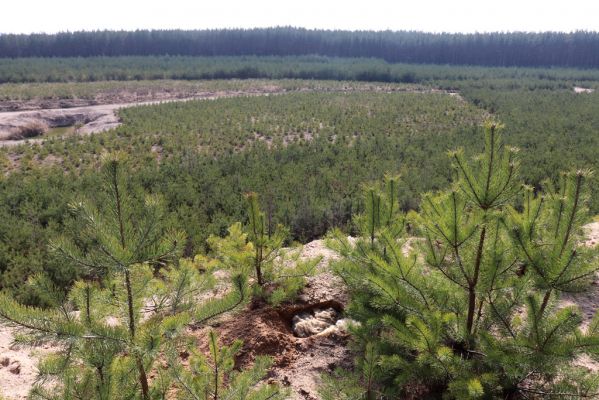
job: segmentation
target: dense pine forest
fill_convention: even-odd
[[[131,32],[121,31],[67,32],[53,35],[45,34],[16,35],[12,34],[0,35],[0,57],[8,58],[27,57],[147,56],[152,55],[205,56],[282,56],[317,55],[335,57],[354,57],[383,59],[389,62],[498,66],[555,66],[588,68],[599,67],[599,33],[581,31],[570,33],[547,32],[543,33],[528,33],[438,34],[410,31],[340,31],[310,30],[294,28],[265,28],[242,30],[230,29],[226,30],[168,31],[153,31],[143,30]]]

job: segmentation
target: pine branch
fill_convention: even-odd
[[[244,278],[240,275],[233,279],[234,281],[235,291],[232,293],[220,299],[213,300],[200,307],[199,311],[196,312],[195,321],[191,326],[196,329],[207,321],[225,313],[232,311],[242,304],[246,301],[246,289],[245,287],[246,283]]]

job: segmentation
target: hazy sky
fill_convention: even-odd
[[[599,0],[410,0],[383,1],[379,0],[210,0],[94,0],[0,0],[0,33],[52,32],[71,30],[166,28],[199,29],[206,28],[288,26],[295,26],[308,28],[394,30],[418,30],[438,32],[545,31],[599,30]]]

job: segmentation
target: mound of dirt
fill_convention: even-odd
[[[342,325],[327,325],[328,329],[324,329],[318,333],[304,338],[296,336],[292,328],[293,315],[307,311],[300,311],[300,306],[289,306],[276,309],[265,304],[254,304],[242,312],[224,317],[215,325],[192,332],[198,341],[198,348],[208,355],[207,331],[214,328],[219,334],[221,343],[227,345],[238,339],[242,339],[244,344],[236,362],[238,367],[242,368],[251,365],[259,354],[273,357],[273,367],[268,378],[291,388],[293,399],[317,399],[317,389],[321,373],[333,370],[337,367],[350,367],[352,358],[347,346],[349,336]],[[326,303],[314,306],[321,309],[334,304]]]
[[[33,121],[23,125],[19,126],[14,129],[7,137],[8,140],[22,140],[36,137],[44,135],[48,130],[48,125],[43,122],[37,121]]]
[[[317,268],[320,273],[307,279],[307,285],[294,303],[283,305],[275,308],[261,302],[253,303],[241,312],[224,316],[211,326],[189,332],[197,339],[199,349],[208,354],[207,332],[212,328],[219,333],[221,343],[227,345],[238,339],[243,340],[244,344],[236,361],[238,367],[250,366],[258,355],[267,355],[273,357],[273,365],[268,378],[292,389],[292,399],[318,399],[317,390],[322,372],[331,371],[338,367],[350,367],[352,363],[352,356],[348,348],[349,335],[346,328],[349,321],[340,318],[349,299],[347,291],[340,279],[327,271],[328,264],[339,256],[327,248],[321,239],[303,246],[301,258],[323,257]],[[330,321],[319,329],[314,329],[308,337],[298,337],[293,329],[294,319],[298,315]]]

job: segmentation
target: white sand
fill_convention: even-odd
[[[36,380],[38,371],[36,366],[40,357],[44,355],[57,350],[49,345],[45,345],[34,348],[17,345],[13,345],[13,338],[14,329],[5,327],[0,327],[0,394],[8,399],[26,399],[29,391]]]

